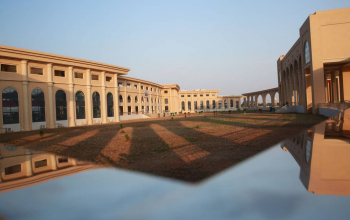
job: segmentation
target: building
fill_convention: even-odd
[[[350,29],[350,8],[343,8],[334,10],[320,11],[310,14],[299,30],[299,37],[294,44],[286,54],[279,57],[277,61],[277,69],[280,104],[287,103],[297,112],[318,114],[320,105],[331,103],[337,104],[349,102],[350,98],[350,43],[349,39]]]
[[[0,125],[0,132],[37,130],[43,128],[68,127],[114,122],[139,118],[147,118],[152,114],[183,111],[194,112],[195,109],[204,110],[204,108],[193,106],[194,102],[204,102],[204,98],[210,93],[210,103],[216,103],[209,108],[213,110],[233,109],[240,108],[240,96],[221,97],[216,94],[220,90],[210,91],[191,91],[191,106],[181,110],[180,102],[187,101],[187,91],[180,91],[179,85],[175,84],[163,85],[126,76],[130,69],[113,65],[75,58],[0,45],[0,90],[2,94]],[[236,104],[227,106],[228,100],[235,100]]]

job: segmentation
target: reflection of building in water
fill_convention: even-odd
[[[92,165],[72,158],[43,153],[39,153],[23,148],[19,148],[12,146],[7,146],[3,144],[0,144],[0,192],[11,190],[48,181],[52,179],[62,177],[98,167],[96,165]]]
[[[350,195],[350,126],[350,110],[347,111],[319,124],[297,136],[284,142],[281,147],[285,150],[290,152],[300,167],[300,179],[308,191],[317,194]]]

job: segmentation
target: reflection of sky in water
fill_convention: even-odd
[[[271,149],[230,169],[226,170],[203,182],[195,185],[165,179],[153,176],[115,169],[108,169],[94,170],[54,180],[18,190],[0,194],[0,211],[12,218],[43,219],[104,219],[225,219],[349,219],[350,213],[350,197],[340,196],[315,195],[307,191],[300,181],[299,176],[300,167],[289,153],[282,150],[278,145]]]

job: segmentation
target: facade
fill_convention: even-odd
[[[0,125],[0,132],[37,130],[43,128],[68,127],[114,122],[131,119],[148,117],[149,114],[158,114],[167,112],[192,111],[187,108],[181,110],[181,101],[188,101],[180,96],[187,94],[187,91],[180,91],[179,85],[175,84],[163,85],[126,76],[130,69],[113,65],[58,55],[10,47],[0,45],[0,90],[2,94]],[[198,94],[197,103],[201,102],[200,94],[206,94],[210,92],[210,102],[225,102],[223,98],[216,95],[219,90],[202,92],[191,92]],[[239,101],[240,96],[231,96],[227,98]],[[221,109],[224,109],[226,105],[222,104]],[[196,109],[192,105],[189,109]],[[217,104],[210,109],[215,109]]]
[[[300,180],[308,191],[317,194],[342,195],[350,195],[350,164],[349,160],[350,152],[349,144],[350,138],[350,111],[347,110],[305,131],[293,138],[281,144],[282,149],[290,153],[300,167]]]
[[[349,39],[350,27],[350,8],[343,8],[334,10],[320,11],[310,15],[306,20],[299,30],[300,36],[288,52],[284,55],[280,56],[277,63],[278,86],[280,97],[280,105],[288,102],[288,106],[294,106],[298,112],[318,114],[320,105],[330,103],[345,103],[350,101],[350,43]]]

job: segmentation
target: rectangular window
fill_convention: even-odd
[[[1,71],[8,72],[17,72],[17,68],[16,68],[17,66],[15,65],[1,64]]]
[[[181,95],[181,97],[184,97],[184,95]]]
[[[43,159],[45,160],[35,161],[35,163],[34,164],[35,168],[46,167],[47,165],[47,159]]]
[[[99,80],[99,75],[92,75],[92,78],[90,79],[95,80]]]
[[[168,111],[168,106],[165,106],[165,111]]]
[[[168,104],[168,99],[165,99],[164,102],[166,104]]]
[[[166,90],[165,89],[164,94],[167,94],[169,92]]]
[[[55,76],[60,77],[65,77],[65,71],[59,70],[55,70],[54,73]]]
[[[30,69],[30,73],[33,74],[39,75],[43,75],[43,69],[41,68],[37,68],[31,67]]]
[[[137,89],[139,87],[136,85],[134,85],[134,89]]]
[[[83,75],[85,74],[78,72],[73,73],[75,74],[75,78],[83,79]]]
[[[112,82],[112,77],[106,76],[106,82]]]
[[[68,158],[58,158],[58,163],[68,163]]]
[[[194,95],[194,97],[197,97],[197,95]]]
[[[200,97],[203,97],[203,94],[200,94]]]
[[[191,97],[191,95],[187,95],[187,97]]]
[[[153,91],[153,88],[149,89],[152,91]]]
[[[127,88],[130,88],[131,86],[131,84],[127,84]]]
[[[215,94],[212,94],[212,96],[215,96]]]
[[[118,83],[119,88],[120,87],[123,87],[123,84],[122,83]]]
[[[207,98],[209,95],[210,94],[206,94]]]
[[[146,87],[146,90],[148,90],[148,87]]]
[[[16,164],[18,165],[15,165],[8,167],[5,168],[5,175],[8,175],[17,173],[21,172],[21,164]]]
[[[144,88],[142,85],[141,87],[142,91]]]

